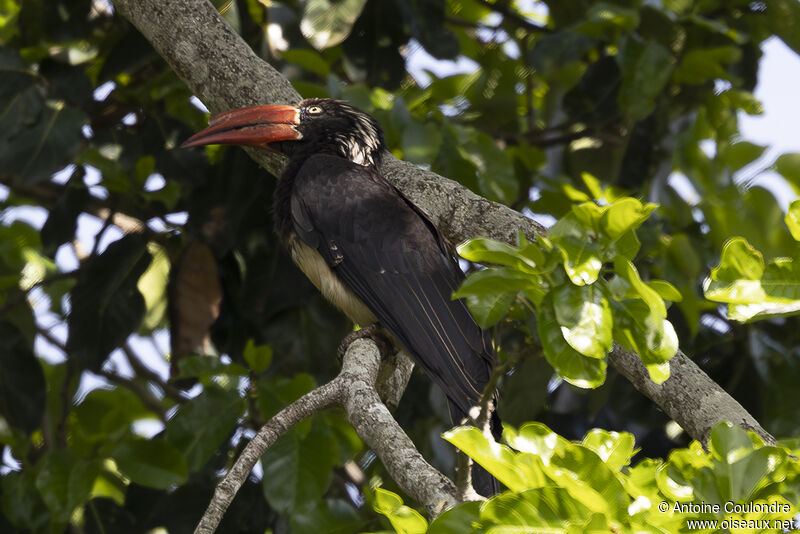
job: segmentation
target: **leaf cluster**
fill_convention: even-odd
[[[633,435],[596,429],[589,432],[578,442],[566,440],[541,423],[528,423],[518,429],[506,428],[502,444],[488,440],[476,428],[458,427],[446,433],[444,437],[469,455],[505,484],[509,489],[485,502],[468,502],[449,510],[430,522],[403,503],[397,495],[381,490],[376,493],[375,511],[387,517],[395,532],[412,534],[483,533],[544,531],[562,533],[601,532],[716,532],[721,523],[767,521],[768,529],[779,530],[790,522],[797,509],[800,471],[791,442],[781,446],[765,446],[760,438],[733,425],[722,423],[713,429],[707,452],[695,441],[688,448],[674,449],[666,460],[645,459],[632,467],[631,459],[636,453]],[[760,506],[758,510],[746,508],[748,504]]]

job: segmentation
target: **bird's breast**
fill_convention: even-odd
[[[353,292],[350,288],[344,285],[319,252],[305,244],[296,234],[291,233],[287,240],[287,245],[293,260],[307,277],[322,294],[325,298],[341,310],[354,322],[362,326],[366,326],[376,322],[375,316]]]

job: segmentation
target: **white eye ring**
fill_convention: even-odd
[[[319,114],[323,111],[321,107],[316,105],[307,108],[307,112],[310,114]]]

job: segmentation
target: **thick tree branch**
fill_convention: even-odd
[[[434,517],[444,509],[457,504],[453,482],[428,464],[382,402],[374,385],[379,373],[380,354],[374,342],[362,339],[353,342],[348,350],[340,375],[342,386],[342,398],[347,418],[358,434],[378,456],[394,481],[409,495],[425,506],[430,516]]]
[[[114,0],[115,7],[138,28],[199,98],[216,114],[237,107],[271,103],[292,103],[300,100],[300,96],[280,73],[255,55],[249,47],[221,18],[206,0]],[[476,236],[485,236],[513,243],[520,229],[530,238],[544,233],[545,229],[514,210],[476,195],[458,183],[389,156],[382,167],[383,174],[407,196],[430,215],[445,235],[453,242]],[[738,423],[753,421],[748,426],[767,439],[772,439],[739,404],[720,388],[684,354],[679,352],[671,362],[671,378],[658,389],[652,384],[639,357],[617,347],[608,360],[641,391],[648,395],[696,439],[705,439],[712,424],[726,419]],[[250,151],[251,156],[273,174],[278,175],[283,165],[281,160],[262,151]],[[667,399],[665,391],[683,394],[676,399]],[[711,391],[711,384],[717,386],[713,395],[697,393]],[[672,410],[671,405],[681,406]]]
[[[660,385],[652,381],[637,355],[615,344],[608,356],[609,362],[631,381],[637,389],[656,403],[692,437],[707,445],[711,429],[719,421],[728,421],[760,435],[770,445],[775,445],[775,439],[743,407],[697,366],[680,350],[670,361],[670,378]]]
[[[236,494],[247,478],[258,460],[277,439],[295,425],[314,414],[334,405],[343,406],[348,419],[357,433],[377,455],[395,482],[409,495],[425,506],[431,516],[435,516],[445,508],[457,504],[454,485],[450,480],[426,462],[394,419],[377,392],[376,380],[380,376],[405,387],[412,366],[402,364],[397,367],[409,372],[383,373],[380,353],[375,343],[365,338],[352,342],[345,354],[342,369],[338,376],[330,382],[313,390],[280,411],[265,424],[248,444],[216,489],[213,497],[195,530],[195,534],[210,534],[215,531]],[[386,387],[393,399],[397,397],[396,386]]]

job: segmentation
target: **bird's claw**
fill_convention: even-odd
[[[337,354],[338,358],[341,363],[348,348],[357,339],[369,338],[376,344],[380,352],[382,358],[393,353],[393,343],[377,321],[356,331],[354,331],[345,336],[338,347]]]

